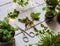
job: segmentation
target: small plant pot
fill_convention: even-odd
[[[0,42],[0,46],[15,46],[15,41],[10,41],[8,42]]]
[[[53,21],[54,17],[54,15],[49,15],[51,16],[45,17],[46,23],[51,23]]]

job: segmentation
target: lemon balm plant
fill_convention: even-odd
[[[14,46],[15,44],[15,38],[14,40],[15,31],[18,29],[16,28],[15,28],[9,24],[9,21],[7,17],[3,20],[0,20],[0,46]]]
[[[47,21],[47,23],[51,22],[53,19],[55,15],[56,17],[57,13],[56,8],[59,2],[57,1],[59,0],[45,0],[46,4],[46,10],[45,19],[50,21]],[[43,9],[45,9],[44,7]]]
[[[29,0],[13,0],[13,2],[18,4],[22,6],[23,7],[27,5]]]

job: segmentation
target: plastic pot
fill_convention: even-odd
[[[15,41],[10,41],[8,42],[0,42],[0,46],[15,46]]]

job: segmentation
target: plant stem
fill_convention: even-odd
[[[45,20],[41,22],[40,22],[35,25],[31,26],[31,27],[26,29],[26,31],[32,28],[33,27],[34,27],[44,22],[45,22]]]
[[[41,22],[40,22],[35,25],[31,26],[32,27],[25,29],[27,30],[23,30],[23,32],[19,32],[19,33],[14,36],[16,36],[24,32],[25,32],[30,29],[44,22],[46,22],[50,20],[45,20]],[[29,35],[29,34],[28,33],[28,35]]]

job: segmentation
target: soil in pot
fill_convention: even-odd
[[[0,46],[15,46],[15,41],[10,41],[8,42],[0,42]]]

